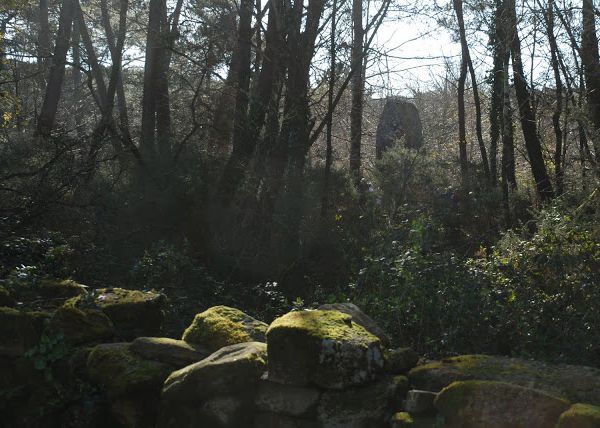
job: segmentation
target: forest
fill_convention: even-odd
[[[387,348],[409,347],[423,362],[472,354],[600,369],[600,7],[591,0],[4,0],[0,1],[0,339],[0,408],[0,427],[26,426],[155,426],[156,418],[139,418],[141,404],[116,411],[115,403],[131,403],[100,381],[67,386],[60,378],[61,363],[93,344],[130,342],[147,349],[146,335],[193,342],[201,319],[226,318],[261,331],[254,323],[270,325],[266,338],[275,342],[282,325],[335,304],[365,312],[343,322],[355,325],[367,313]],[[8,403],[25,395],[23,376],[7,381],[21,364],[32,363],[50,390],[23,411]],[[94,396],[110,407],[95,425],[79,413],[66,424],[64,403]],[[161,408],[158,426],[246,426],[212,421],[199,425]],[[583,378],[596,382],[594,398],[565,394],[570,403],[600,404],[600,371]],[[432,427],[457,418],[443,403],[438,396]],[[199,349],[161,342],[157,347],[177,347],[177,358],[197,362]],[[293,376],[272,362],[269,349],[269,375],[294,385]],[[107,311],[108,300],[129,297],[151,305],[136,313],[137,300]],[[334,416],[319,416],[322,426],[375,427],[375,422],[328,424]],[[440,391],[434,388],[416,375],[408,377],[412,390]],[[484,422],[456,426],[551,426],[542,424]],[[176,395],[169,387],[173,375],[159,379],[163,397]],[[277,415],[256,427],[289,427]],[[324,395],[346,383],[323,384],[315,377]],[[107,362],[110,357],[92,350],[86,367],[95,359]],[[212,352],[249,339],[206,346]],[[407,419],[419,413],[404,400]],[[415,426],[398,416],[391,426]],[[562,425],[600,427],[600,407],[591,425]],[[153,305],[160,305],[160,320],[154,319]],[[257,343],[265,340],[244,330]]]

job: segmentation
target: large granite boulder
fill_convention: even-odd
[[[348,388],[344,390],[327,390],[323,393],[317,409],[317,419],[321,427],[326,428],[373,428],[382,427],[388,422],[391,412],[393,402],[397,400],[397,396],[403,396],[406,392],[407,385],[404,377],[387,378],[367,385]]]
[[[108,316],[114,325],[117,337],[124,340],[130,340],[142,336],[157,336],[160,332],[164,317],[164,310],[166,303],[166,297],[162,294],[137,290],[129,290],[118,288],[101,288],[79,296],[66,301],[65,306],[72,306],[82,309],[88,308],[101,310]]]
[[[437,392],[454,381],[465,380],[489,380],[505,382],[548,392],[552,395],[562,397],[574,402],[580,402],[600,405],[600,369],[590,367],[559,364],[549,364],[536,361],[496,356],[478,355],[463,355],[442,360],[415,367],[409,372],[408,376],[411,383],[415,388]]]
[[[554,426],[563,412],[570,407],[570,403],[564,399],[553,396],[541,391],[501,382],[487,381],[461,381],[453,383],[441,391],[435,401],[435,406],[450,426],[459,426],[465,428],[545,428]]]
[[[255,319],[241,311],[237,309],[225,306],[216,306],[210,308],[203,312],[196,315],[192,323],[184,332],[182,339],[187,342],[202,347],[211,353],[223,347],[235,344],[253,341],[260,342],[265,342],[265,335],[268,325]]]
[[[382,370],[384,363],[379,339],[353,321],[351,316],[337,311],[326,311],[317,310],[291,312],[275,320],[270,326],[267,332],[269,375],[269,379],[276,382],[295,385],[306,385],[311,383],[325,388],[342,389],[350,386],[364,384],[374,380]]]
[[[388,335],[378,326],[376,322],[362,311],[357,305],[347,302],[341,303],[325,304],[318,307],[319,310],[335,310],[350,315],[353,321],[360,325],[372,334],[380,339],[382,346],[388,346],[390,342]]]
[[[202,349],[192,346],[185,341],[167,338],[157,337],[139,337],[132,342],[130,347],[131,351],[145,359],[159,361],[170,365],[178,369],[196,363],[207,357],[209,353]]]
[[[203,360],[172,373],[164,383],[162,394],[160,414],[158,426],[162,428],[167,427],[183,427],[202,426],[218,428],[223,427],[245,427],[251,425],[254,393],[258,382],[266,369],[267,350],[265,343],[255,342],[246,342],[222,348]]]
[[[561,415],[555,428],[596,428],[600,427],[600,407],[587,404],[578,403],[573,405]]]

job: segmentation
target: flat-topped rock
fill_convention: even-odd
[[[251,425],[252,416],[250,412],[253,406],[254,393],[258,382],[266,368],[266,344],[258,342],[247,342],[222,348],[203,360],[172,373],[165,382],[163,387],[158,427],[178,427],[199,426],[214,427],[247,426]]]
[[[439,391],[446,386],[455,381],[464,380],[490,380],[504,382],[545,391],[553,395],[565,398],[573,402],[580,402],[600,405],[600,369],[590,367],[560,364],[552,364],[515,358],[481,355],[463,355],[415,367],[409,372],[408,376],[411,383],[415,388],[433,391]]]
[[[384,363],[379,339],[353,321],[351,316],[337,311],[326,311],[317,310],[291,312],[275,320],[270,326],[267,332],[269,375],[270,380],[281,383],[297,385],[305,385],[310,383],[329,389],[342,389],[349,386],[365,384],[375,379],[382,370]]]
[[[208,352],[197,347],[192,346],[185,341],[161,337],[139,337],[132,342],[130,347],[131,351],[146,359],[153,360],[169,364],[178,369],[195,363],[200,361],[208,356]]]
[[[117,336],[124,340],[131,340],[137,337],[146,336],[157,336],[160,332],[164,316],[164,308],[166,304],[166,297],[162,294],[153,292],[118,288],[101,288],[78,296],[65,302],[65,306],[74,306],[81,309],[92,308],[102,310],[113,322]]]

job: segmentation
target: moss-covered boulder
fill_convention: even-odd
[[[195,345],[200,346],[210,352],[213,352],[225,346],[241,343],[254,341],[259,342],[265,342],[265,335],[268,325],[259,321],[237,309],[225,306],[216,306],[210,308],[203,312],[196,315],[192,323],[185,331],[183,335],[182,340]]]
[[[399,382],[399,378],[385,378],[374,383],[366,385],[348,388],[344,390],[327,390],[323,393],[317,409],[317,419],[321,427],[326,428],[371,428],[382,427],[388,422],[391,411],[391,403],[399,393],[397,389],[406,387],[403,382]]]
[[[40,337],[45,327],[45,323],[50,315],[44,312],[30,311],[21,311],[13,308],[5,307],[0,307],[0,356],[16,357],[24,355],[26,351],[38,343]]]
[[[455,381],[464,380],[489,380],[505,382],[545,391],[553,395],[562,397],[574,402],[584,402],[600,406],[600,369],[590,367],[559,364],[551,364],[515,358],[481,355],[463,355],[421,365],[414,368],[408,374],[409,380],[416,388],[433,391],[439,391],[446,386]]]
[[[63,304],[67,299],[75,297],[85,293],[87,289],[86,286],[69,279],[51,279],[47,278],[33,281],[29,279],[17,281],[11,284],[9,290],[11,299],[22,304],[26,307],[38,309],[53,309]]]
[[[111,320],[101,311],[93,309],[88,309],[82,310],[72,306],[62,306],[51,317],[47,326],[46,332],[51,335],[63,334],[68,343],[75,345],[79,345],[87,343],[108,341],[114,336],[115,330]]]
[[[567,400],[550,395],[542,391],[501,382],[487,381],[460,381],[453,383],[441,391],[435,401],[435,406],[450,426],[459,426],[465,428],[540,428],[553,427],[563,412],[571,406]]]
[[[561,415],[556,428],[600,428],[600,407],[587,404],[578,403],[573,405]]]
[[[172,373],[164,383],[158,427],[181,427],[202,426],[218,428],[248,426],[252,420],[253,399],[257,383],[266,369],[267,350],[265,343],[255,342],[249,342],[232,345],[222,348],[203,360]]]
[[[375,379],[382,370],[384,363],[379,339],[354,322],[351,316],[337,311],[325,311],[317,310],[291,312],[275,320],[270,326],[267,332],[267,338],[269,358],[269,379],[276,382],[298,385],[304,385],[312,383],[325,388],[341,389],[351,386],[367,383]]]
[[[390,342],[389,336],[385,332],[374,320],[367,315],[355,304],[348,302],[344,302],[342,303],[325,304],[318,307],[319,310],[333,310],[348,314],[352,317],[353,321],[360,325],[372,334],[380,339],[382,346],[388,346]]]
[[[185,341],[168,338],[156,337],[141,337],[135,339],[130,346],[131,351],[146,359],[153,360],[169,364],[178,369],[198,362],[205,358],[210,354],[206,351],[192,346]]]
[[[97,385],[107,394],[111,401],[111,413],[123,427],[134,428],[152,426],[156,423],[157,413],[162,385],[174,368],[170,365],[155,361],[144,359],[131,351],[129,343],[115,343],[95,346],[87,359],[87,366],[89,377],[93,383]]]
[[[87,367],[91,380],[99,386],[112,397],[124,396],[153,390],[160,391],[165,380],[173,370],[170,365],[151,360],[144,359],[131,351],[130,343],[114,343],[112,344],[102,344],[94,347],[87,360]]]
[[[419,358],[418,354],[412,349],[407,347],[385,350],[384,352],[385,360],[385,370],[390,373],[395,374],[404,374],[417,365]]]
[[[125,340],[131,340],[137,337],[146,336],[159,336],[164,317],[164,310],[166,303],[166,297],[162,294],[137,290],[128,290],[120,288],[101,288],[71,299],[66,302],[65,306],[74,306],[81,309],[90,308],[98,309],[104,312],[113,323],[118,338]]]
[[[314,387],[301,386],[280,384],[266,380],[260,380],[255,397],[255,403],[258,410],[267,413],[276,413],[301,418],[311,418],[315,416],[317,405],[321,394],[320,390]]]

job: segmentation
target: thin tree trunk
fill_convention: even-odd
[[[75,0],[65,0],[62,6],[59,19],[59,27],[51,66],[43,104],[40,113],[38,120],[37,129],[38,134],[44,136],[49,136],[54,126],[56,116],[64,77],[66,58],[71,36],[72,23],[75,13]]]
[[[467,73],[467,64],[464,50],[462,56],[459,79],[457,89],[458,117],[459,143],[459,160],[461,175],[461,180],[462,186],[466,188],[468,184],[468,165],[467,152],[466,129],[465,93],[465,85]]]
[[[507,0],[507,11],[510,24],[508,28],[510,32],[511,47],[514,81],[516,94],[518,102],[522,129],[529,160],[536,185],[537,193],[542,201],[546,201],[553,198],[554,194],[551,182],[546,169],[543,156],[541,144],[537,130],[537,124],[536,117],[531,105],[531,99],[524,73],[522,60],[520,39],[518,33],[515,4],[515,0]]]
[[[462,57],[462,61],[465,62],[470,74],[476,113],[476,133],[485,177],[490,181],[490,171],[487,153],[482,133],[481,109],[481,105],[474,68],[470,55],[465,28],[463,12],[463,4],[462,0],[453,0],[453,4],[459,27],[459,33],[461,45]],[[464,82],[463,84],[463,104],[464,102]],[[464,115],[462,120],[465,120]],[[461,74],[462,72],[462,65],[461,67]]]
[[[79,21],[76,19],[73,20],[72,37],[72,56],[73,60],[72,75],[73,89],[74,111],[74,118],[76,130],[79,139],[84,136],[82,109],[82,94],[81,87],[82,83],[81,72],[80,38],[79,29]]]
[[[594,130],[593,141],[596,163],[600,163],[600,58],[598,48],[598,38],[596,32],[594,9],[592,0],[583,0],[582,7],[583,28],[581,44],[581,57],[584,73],[586,88],[586,96],[591,123]]]
[[[326,129],[326,153],[324,175],[323,191],[321,207],[321,216],[326,217],[329,206],[329,190],[332,161],[332,137],[334,101],[334,95],[336,76],[336,46],[337,0],[333,0],[332,7],[331,18],[330,47],[329,51],[330,59],[330,69],[328,87],[328,115]]]
[[[505,79],[504,72],[504,61],[506,40],[503,21],[503,9],[502,0],[496,0],[496,7],[493,25],[493,31],[491,36],[493,52],[493,78],[490,108],[490,150],[489,157],[491,182],[493,186],[497,186],[498,174],[497,165],[498,143],[500,139],[503,107],[503,103],[504,83]]]
[[[223,206],[228,206],[233,198],[238,185],[242,180],[255,143],[248,138],[246,134],[249,125],[248,114],[249,95],[251,71],[252,27],[251,27],[253,3],[251,0],[242,0],[240,7],[240,15],[238,33],[238,41],[236,49],[237,57],[237,62],[231,65],[236,67],[235,73],[237,77],[236,88],[236,96],[234,118],[233,143],[233,151],[224,170],[219,187],[219,198]]]
[[[44,75],[52,52],[49,19],[49,0],[39,0],[39,25],[37,61],[41,71]]]
[[[361,152],[362,130],[362,123],[364,92],[364,69],[362,65],[364,60],[364,34],[362,16],[363,11],[362,0],[353,0],[352,7],[353,36],[352,53],[352,64],[360,64],[356,69],[352,78],[352,100],[351,113],[350,136],[350,170],[356,187],[360,189],[361,173]]]
[[[556,189],[557,195],[561,195],[564,190],[563,153],[563,134],[560,123],[561,119],[563,103],[563,88],[558,57],[559,53],[554,30],[554,0],[548,0],[547,10],[545,16],[547,34],[550,46],[551,56],[551,63],[555,80],[555,91],[556,97],[555,104],[555,108],[552,119],[555,136],[555,150],[554,154],[555,176]]]
[[[231,202],[237,189],[245,176],[247,166],[258,143],[260,133],[263,128],[267,111],[275,108],[273,103],[277,97],[279,85],[283,68],[281,64],[284,46],[283,25],[283,1],[272,0],[270,5],[264,58],[255,92],[249,101],[243,98],[247,92],[238,94],[245,105],[239,108],[247,117],[242,118],[243,124],[238,122],[235,128],[234,144],[233,151],[226,165],[220,181],[219,190],[219,198],[222,205],[227,207]],[[248,42],[239,44],[237,51],[240,58],[246,61],[245,67],[241,68],[238,63],[237,69],[234,73],[239,76],[241,71],[246,74],[246,79],[249,79],[250,51],[243,54],[241,49],[250,49]],[[245,85],[245,81],[240,81]]]

